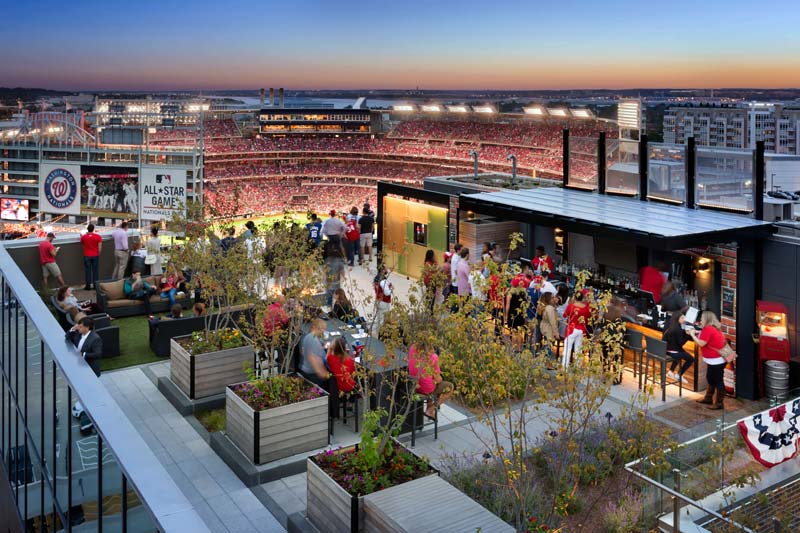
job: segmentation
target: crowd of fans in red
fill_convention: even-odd
[[[322,184],[307,192],[297,177],[314,177],[324,181],[325,176],[390,179],[419,184],[423,177],[434,174],[439,164],[456,173],[471,170],[471,150],[479,152],[479,161],[494,171],[510,171],[509,153],[515,155],[519,174],[557,176],[562,173],[562,130],[569,126],[571,138],[570,174],[578,180],[591,181],[596,174],[596,163],[593,153],[598,131],[605,131],[608,138],[617,137],[612,125],[598,121],[568,122],[512,122],[427,120],[417,119],[401,122],[383,138],[361,135],[348,137],[291,135],[248,139],[241,137],[236,124],[231,120],[205,122],[205,180],[248,178],[245,182],[206,184],[206,199],[223,212],[276,212],[293,207],[292,196],[308,195],[308,209],[324,210],[330,194],[335,193],[339,197],[364,197],[364,181],[344,184],[333,179],[335,191]],[[238,185],[242,190],[239,209],[232,205],[232,191]]]
[[[175,127],[177,128],[157,128],[154,132],[150,133],[148,139],[150,144],[168,145],[177,144],[185,144],[192,145],[199,134],[199,130],[194,126],[190,128]],[[208,120],[203,123],[203,132],[204,142],[211,139],[241,137],[241,133],[235,122],[231,119],[223,119],[221,120]]]
[[[257,164],[247,163],[233,166],[227,165],[219,165],[205,166],[205,179],[221,179],[241,177],[299,176],[345,176],[389,179],[395,181],[418,183],[426,176],[431,174],[431,167],[412,163],[355,159],[325,159],[319,160],[307,159],[294,159],[290,160],[278,160]]]
[[[348,209],[353,205],[362,205],[366,202],[376,206],[376,188],[372,185],[342,184],[332,179],[318,178],[311,180],[300,178],[255,178],[243,180],[210,181],[204,184],[204,198],[215,216],[228,216],[252,214],[277,213],[288,211],[311,211],[319,213],[326,213],[332,208]]]

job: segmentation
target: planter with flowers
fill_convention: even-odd
[[[223,393],[227,385],[240,382],[248,378],[244,369],[246,364],[252,365],[254,360],[254,349],[238,329],[230,328],[222,328],[214,331],[198,331],[186,336],[173,338],[170,342],[171,368],[171,380],[192,400],[203,398]]]
[[[307,459],[307,515],[312,524],[321,532],[362,531],[367,511],[363,504],[364,497],[378,491],[389,491],[405,483],[439,473],[424,459],[419,457],[391,437],[375,435],[381,415],[380,410],[365,413],[364,426],[359,444],[334,450],[328,450]]]
[[[328,397],[327,392],[300,376],[279,374],[269,377],[256,379],[228,386],[226,390],[226,432],[231,441],[255,464],[265,463],[323,447],[328,444]]]

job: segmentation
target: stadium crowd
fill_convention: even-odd
[[[356,185],[352,183],[342,184],[330,179],[319,178],[309,181],[298,178],[254,178],[242,180],[229,180],[209,181],[204,184],[204,199],[214,216],[223,216],[280,213],[286,211],[311,211],[324,213],[333,208],[349,209],[353,205],[361,205],[366,202],[376,206],[376,191],[374,184]]]

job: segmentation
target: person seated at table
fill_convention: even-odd
[[[692,339],[683,328],[686,321],[684,314],[680,312],[675,312],[671,315],[668,328],[663,334],[662,339],[667,344],[666,348],[667,354],[672,360],[667,376],[673,380],[680,380],[686,384],[686,378],[683,377],[684,373],[691,367],[694,362],[694,357],[685,351],[682,346]],[[682,362],[679,372],[675,374],[676,367]]]
[[[301,342],[300,349],[300,372],[305,378],[326,390],[330,390],[328,383],[332,376],[325,364],[326,351],[322,343],[321,339],[326,329],[326,322],[319,318],[311,320],[309,333],[304,336]]]
[[[328,368],[335,377],[340,397],[345,397],[350,395],[356,387],[356,382],[354,378],[355,370],[355,360],[348,352],[345,340],[341,335],[334,339],[329,348],[326,359]]]
[[[408,369],[409,375],[417,380],[416,393],[434,398],[434,401],[428,401],[424,414],[428,418],[432,420],[436,419],[438,408],[451,396],[454,389],[453,384],[442,379],[437,355],[428,341],[422,340],[411,346],[408,353]]]
[[[197,317],[206,316],[207,312],[207,309],[205,304],[201,302],[198,302],[194,304],[193,309],[193,316]]]
[[[357,318],[358,314],[354,309],[345,292],[342,288],[338,288],[334,291],[333,298],[333,304],[331,314],[343,322],[348,322]]]
[[[286,302],[283,295],[277,295],[274,301],[266,307],[262,321],[262,325],[265,337],[272,338],[286,327],[289,322],[290,317],[286,309]]]
[[[146,314],[152,319],[152,308],[150,302],[150,296],[156,293],[157,289],[142,279],[140,270],[133,270],[130,277],[125,280],[123,287],[124,294],[127,299],[136,300],[141,300],[144,305]]]
[[[79,312],[82,312],[86,314],[94,314],[101,313],[102,309],[95,303],[88,300],[80,302],[74,295],[71,287],[64,285],[57,290],[56,299],[59,305],[64,311],[72,314],[73,316]]]

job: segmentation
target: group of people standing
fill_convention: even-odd
[[[128,231],[129,223],[123,220],[111,233],[114,247],[114,268],[110,279],[123,279],[127,272],[134,270],[144,272],[146,267],[149,267],[151,276],[163,274],[162,263],[161,244],[158,226],[150,227],[149,237],[144,245],[137,239],[130,243]],[[95,230],[94,224],[89,223],[80,238],[84,268],[84,290],[93,290],[99,280],[100,257],[103,249],[102,237]],[[39,254],[43,280],[43,288],[48,288],[50,278],[55,278],[60,286],[66,285],[56,258],[60,248],[53,245],[55,234],[50,232],[39,245]]]

